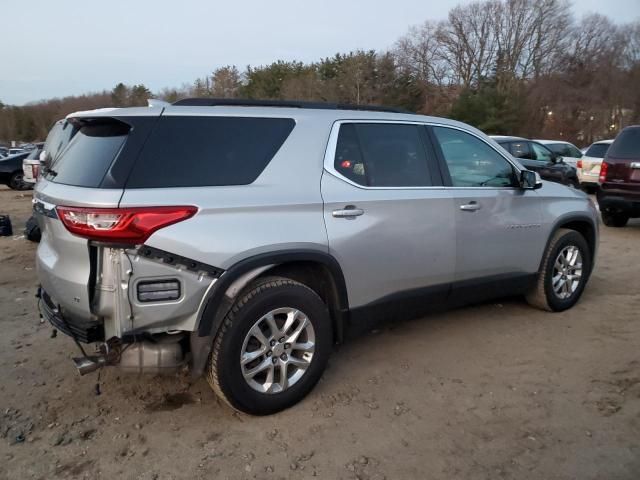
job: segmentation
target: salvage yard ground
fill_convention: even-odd
[[[234,413],[217,400],[204,379],[190,384],[186,375],[168,378],[119,374],[115,369],[102,372],[100,396],[95,393],[97,374],[79,378],[69,358],[78,354],[72,341],[63,335],[51,338],[51,326],[39,322],[34,295],[37,283],[33,260],[36,245],[18,236],[30,212],[31,192],[16,192],[0,187],[0,213],[12,215],[15,237],[0,238],[0,479],[88,478],[93,479],[305,478],[350,479],[640,479],[640,221],[633,221],[625,229],[602,228],[597,267],[580,303],[570,311],[555,315],[535,310],[516,299],[481,305],[397,324],[337,348],[322,381],[304,401],[287,411],[268,417],[255,418]]]

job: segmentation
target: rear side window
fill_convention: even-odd
[[[591,145],[584,155],[595,158],[604,158],[611,144],[596,143]]]
[[[640,127],[636,127],[632,128],[626,128],[618,135],[608,152],[608,155],[613,158],[640,158]]]
[[[529,159],[534,159],[530,146],[528,142],[513,142],[508,145],[512,155],[518,158]]]
[[[246,185],[256,180],[289,136],[295,124],[294,119],[284,118],[221,117],[189,117],[168,116],[161,117],[145,144],[144,148],[134,166],[126,186],[132,188],[184,187],[202,186]]]
[[[58,158],[53,158],[52,163],[45,174],[46,178],[55,182],[68,185],[84,187],[99,187],[110,166],[120,151],[127,137],[130,127],[122,122],[112,120],[103,122],[95,122],[81,126],[79,130],[63,151],[56,150],[59,154]],[[58,150],[61,145],[57,145]]]
[[[432,183],[427,163],[427,157],[421,135],[421,126],[407,124],[365,123],[361,124],[343,124],[340,128],[334,162],[334,169],[343,176],[360,185],[374,187],[397,187],[430,186]]]
[[[578,158],[582,158],[582,153],[575,147],[573,145],[561,143],[557,143],[555,144],[547,144],[546,146],[555,153],[564,157]]]

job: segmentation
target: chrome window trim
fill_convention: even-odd
[[[454,129],[473,136],[488,146],[500,156],[506,160],[516,171],[521,171],[521,168],[505,155],[479,135],[469,130],[453,125],[429,121],[382,120],[352,119],[336,120],[331,128],[323,162],[325,171],[335,177],[357,188],[365,190],[431,190],[454,189],[475,189],[484,191],[491,190],[517,190],[519,187],[511,187],[447,186],[376,187],[361,185],[351,180],[344,176],[335,169],[334,163],[340,126],[344,124],[369,124],[373,123],[444,127]]]

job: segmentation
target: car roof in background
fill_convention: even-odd
[[[538,139],[533,140],[535,141],[544,144],[561,144],[574,145],[573,143],[563,140],[554,140]]]
[[[612,144],[614,141],[614,139],[609,139],[607,140],[603,140],[597,141],[592,143],[592,145],[603,144]]]
[[[499,143],[502,141],[504,142],[509,141],[530,141],[527,139],[522,137],[512,136],[492,135],[490,135],[490,137]]]

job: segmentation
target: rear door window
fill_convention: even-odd
[[[248,117],[162,116],[148,138],[127,182],[126,188],[190,187],[203,186],[246,185],[255,181],[275,155],[294,128],[295,122],[289,118],[262,118]]]
[[[424,132],[423,127],[409,124],[375,123],[348,123],[340,126],[336,151],[334,159],[334,169],[340,174],[359,185],[373,187],[416,187],[432,185],[423,138]]]
[[[640,127],[635,127],[633,128],[626,128],[620,133],[611,146],[608,152],[608,156],[615,158],[640,158]]]

